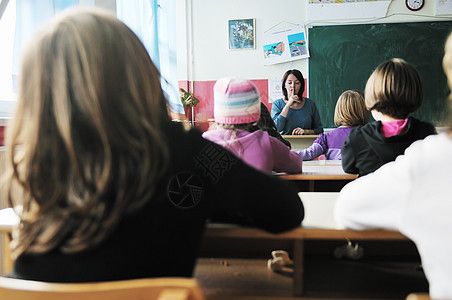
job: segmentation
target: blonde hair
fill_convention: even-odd
[[[446,41],[445,46],[445,52],[442,63],[444,71],[446,75],[449,88],[451,92],[449,95],[449,117],[448,121],[449,129],[449,134],[452,135],[452,82],[452,33],[450,33]]]
[[[366,105],[369,110],[376,110],[391,117],[398,119],[405,119],[411,113],[415,111],[421,106],[423,99],[423,92],[421,80],[418,72],[415,67],[404,60],[399,58],[394,58],[380,64],[371,75],[368,80],[365,89],[365,99]]]
[[[353,127],[363,125],[367,123],[369,118],[369,110],[367,110],[364,99],[364,95],[361,91],[355,90],[347,90],[341,94],[335,106],[334,121],[337,126],[344,126]]]
[[[154,193],[158,180],[165,171],[169,157],[166,138],[162,132],[164,121],[170,122],[167,112],[167,105],[160,86],[160,75],[137,36],[125,25],[109,13],[99,10],[78,8],[69,10],[55,18],[33,36],[23,56],[18,100],[14,121],[7,131],[8,159],[7,185],[10,205],[23,205],[18,237],[13,241],[15,256],[25,253],[42,253],[57,248],[66,253],[77,252],[97,245],[110,235],[122,218],[146,204]],[[10,191],[12,185],[17,185],[24,196],[20,198]]]

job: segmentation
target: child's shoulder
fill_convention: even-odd
[[[351,127],[349,135],[352,137],[361,136],[366,136],[379,135],[380,128],[381,126],[381,122],[377,121],[373,121],[375,122],[370,122],[366,124],[354,127]]]
[[[408,124],[407,125],[408,129],[408,133],[406,133],[410,136],[414,136],[417,138],[424,138],[429,135],[436,134],[437,134],[437,132],[436,128],[432,123],[420,120],[410,116],[408,120]]]
[[[217,129],[209,130],[208,130],[202,133],[202,137],[209,140],[214,141],[217,139],[220,139],[226,135],[227,131],[226,129],[220,128],[215,128]]]
[[[436,131],[436,129],[434,125],[432,123],[418,119],[414,117],[410,116],[408,119],[409,122],[416,125],[416,126],[425,128],[430,130],[433,129]]]
[[[342,132],[351,132],[354,128],[358,128],[356,127],[345,126],[341,126],[339,127],[333,129],[333,130],[323,133],[319,134],[322,135],[333,135]]]

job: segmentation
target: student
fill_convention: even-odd
[[[381,63],[368,79],[365,89],[365,102],[367,107],[376,121],[357,128],[352,131],[342,147],[342,165],[345,172],[354,174],[358,173],[361,176],[371,173],[386,163],[394,160],[399,155],[403,154],[404,150],[413,142],[424,138],[429,135],[436,133],[436,129],[432,124],[415,119],[409,115],[421,106],[423,98],[422,86],[419,74],[413,66],[402,59],[396,58]]]
[[[321,121],[320,116],[314,101],[308,98],[302,96],[305,89],[305,82],[302,73],[298,70],[287,70],[282,79],[282,89],[284,97],[273,101],[271,113],[277,127],[281,134],[286,135],[301,135],[318,134],[323,133],[323,127]]]
[[[171,122],[160,84],[160,76],[139,39],[129,28],[106,11],[78,8],[62,13],[34,35],[23,56],[17,110],[6,135],[9,154],[6,188],[16,185],[23,195],[9,194],[11,206],[22,205],[21,223],[13,237],[13,253],[17,257],[11,277],[54,282],[85,282],[171,276],[191,277],[207,219],[254,226],[273,232],[281,232],[299,225],[304,215],[303,206],[292,184],[249,167],[223,148],[202,138],[197,130],[185,131],[179,123]]]
[[[268,172],[276,171],[277,172],[298,173],[302,172],[302,158],[297,154],[276,138],[269,135],[267,131],[253,129],[260,118],[261,112],[261,105],[259,92],[254,84],[250,81],[246,79],[238,77],[229,77],[219,79],[214,86],[214,117],[217,124],[217,129],[205,132],[203,137],[218,144],[227,148],[250,165],[260,170]]]
[[[342,93],[338,99],[335,109],[334,120],[335,124],[339,127],[327,133],[320,135],[309,148],[299,151],[298,152],[303,159],[307,161],[316,158],[324,154],[327,160],[341,160],[341,149],[342,145],[354,127],[363,125],[367,123],[369,118],[369,112],[365,105],[363,92],[355,90],[349,90]]]
[[[277,129],[276,125],[271,117],[270,113],[267,108],[265,104],[261,101],[261,112],[260,117],[257,123],[257,127],[255,125],[253,130],[256,130],[261,129],[268,132],[270,136],[272,136],[276,138],[282,142],[291,149],[291,143],[287,140],[283,138]]]
[[[424,271],[429,283],[430,295],[431,299],[452,299],[452,242],[450,238],[452,230],[452,200],[450,187],[452,180],[452,115],[449,115],[449,129],[444,133],[427,137],[422,141],[417,141],[407,148],[405,154],[400,156],[393,162],[388,163],[373,173],[358,179],[345,186],[341,192],[337,201],[335,212],[336,218],[339,223],[348,228],[359,230],[370,228],[381,228],[397,230],[407,236],[415,243],[420,254]],[[450,35],[446,43],[443,66],[448,79],[449,86],[452,90],[452,35]],[[452,94],[449,101],[452,105]]]

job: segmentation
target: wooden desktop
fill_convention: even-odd
[[[274,174],[282,178],[293,181],[297,186],[299,191],[302,192],[306,191],[313,192],[319,191],[320,192],[339,192],[341,188],[351,181],[357,178],[358,174],[349,174],[344,172],[340,160],[315,160],[311,161],[303,161],[303,169],[302,173],[293,174],[281,173]]]
[[[338,193],[324,192],[303,192],[299,194],[303,202],[305,209],[305,218],[298,228],[279,234],[274,234],[266,232],[260,229],[226,224],[208,224],[204,236],[201,248],[201,253],[223,252],[223,256],[225,249],[217,247],[221,242],[226,243],[236,250],[241,250],[243,246],[243,241],[261,241],[282,246],[281,248],[293,253],[294,268],[293,277],[292,292],[293,296],[301,296],[303,292],[304,258],[304,242],[310,240],[355,240],[400,241],[410,241],[404,235],[396,231],[380,230],[374,230],[358,231],[343,229],[337,229],[334,219],[334,206]],[[19,220],[12,209],[2,209],[0,212],[0,231],[9,235],[15,226],[17,226]],[[9,271],[12,265],[11,259],[8,252],[5,258],[4,272]]]

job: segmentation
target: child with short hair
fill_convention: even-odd
[[[305,161],[314,159],[324,154],[327,160],[341,160],[341,149],[342,145],[349,135],[353,128],[367,123],[369,118],[369,112],[365,106],[364,95],[361,91],[355,90],[347,90],[340,95],[335,107],[334,122],[339,127],[327,133],[321,134],[313,143],[309,148],[297,152]]]
[[[230,150],[248,164],[258,169],[269,172],[275,171],[279,172],[298,173],[302,171],[302,158],[276,138],[269,136],[268,132],[261,130],[257,130],[253,131],[260,117],[261,109],[261,105],[259,92],[254,84],[249,80],[239,77],[228,77],[219,79],[215,84],[214,89],[214,117],[217,124],[217,129],[205,132],[203,137],[220,145]]]
[[[421,121],[408,115],[416,110],[421,106],[423,99],[422,83],[418,72],[415,67],[404,60],[399,58],[394,58],[380,64],[368,79],[365,89],[365,102],[367,107],[376,121],[354,129],[342,146],[342,165],[345,172],[358,174],[362,176],[373,172],[386,163],[394,160],[398,156],[404,153],[405,149],[415,141],[423,139],[429,135],[436,134],[436,128],[430,123]]]
[[[393,162],[388,163],[373,173],[348,183],[341,191],[336,203],[335,212],[336,224],[352,230],[385,229],[399,231],[410,239],[416,246],[421,259],[422,267],[429,284],[429,294],[431,299],[452,299],[452,246],[450,235],[452,228],[452,219],[450,215],[452,208],[451,186],[452,178],[452,111],[452,93],[448,99],[451,107],[447,120],[447,128],[445,132],[427,137],[423,140],[415,142],[401,155]],[[450,91],[452,89],[452,34],[450,34],[446,43],[443,65]]]

